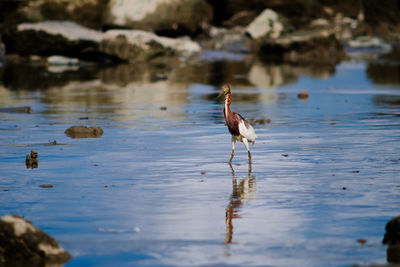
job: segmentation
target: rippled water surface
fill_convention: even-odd
[[[229,266],[349,266],[355,264],[386,264],[386,248],[381,243],[386,222],[392,217],[400,215],[400,90],[399,65],[376,62],[345,62],[335,67],[306,67],[283,65],[267,65],[242,59],[236,61],[201,62],[172,67],[119,65],[98,69],[91,67],[68,70],[20,65],[1,67],[0,108],[31,106],[33,113],[0,112],[0,214],[17,214],[23,216],[51,235],[74,256],[65,266]],[[227,163],[231,152],[231,139],[222,115],[222,102],[216,99],[220,83],[231,82],[233,95],[232,109],[250,119],[271,119],[270,123],[254,125],[259,139],[251,149],[253,158],[251,174],[248,168],[247,154],[243,145],[238,142],[232,170]],[[71,139],[63,132],[72,125],[100,126],[105,132],[101,138]],[[28,169],[25,165],[25,156],[35,149],[39,155],[38,168]],[[296,94],[305,89],[310,95],[307,100],[300,100]],[[41,188],[43,184],[52,184],[53,188]],[[360,244],[357,239],[365,239],[367,244]]]

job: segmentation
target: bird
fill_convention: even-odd
[[[257,137],[254,129],[247,120],[246,120],[239,114],[231,111],[230,106],[232,102],[232,98],[231,89],[229,84],[224,84],[221,88],[222,90],[218,97],[225,96],[223,113],[225,118],[226,124],[230,133],[232,137],[232,153],[229,162],[230,166],[235,153],[235,145],[236,141],[242,142],[246,148],[248,152],[249,164],[249,168],[251,171],[251,155],[249,147],[249,143],[254,143]]]

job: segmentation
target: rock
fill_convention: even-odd
[[[370,52],[374,51],[382,53],[386,53],[391,51],[392,50],[392,46],[381,39],[377,37],[365,36],[360,36],[355,39],[349,40],[346,44],[347,48],[352,52],[357,51],[363,51]]]
[[[72,138],[97,138],[102,136],[103,132],[102,128],[98,127],[88,127],[81,125],[83,126],[72,126],[68,128],[65,132],[66,135]]]
[[[386,224],[385,231],[386,231],[384,237],[382,241],[382,243],[390,246],[394,246],[399,245],[400,247],[400,216],[393,218]]]
[[[25,107],[21,107],[5,108],[0,108],[0,112],[9,113],[30,113],[28,114],[32,113],[32,110],[30,106],[23,106]]]
[[[206,49],[227,51],[235,53],[249,53],[249,45],[244,34],[246,30],[242,27],[236,27],[231,29],[211,27],[209,33],[211,38],[202,42],[202,46]]]
[[[109,14],[109,0],[90,0],[68,1],[40,0],[27,0],[20,4],[21,7],[18,11],[18,15],[23,18],[23,21],[39,22],[40,21],[50,20],[65,21],[65,20],[72,21],[90,28],[99,29],[103,26]]]
[[[249,11],[243,10],[245,11],[241,11],[233,15],[230,19],[223,22],[222,24],[225,26],[230,27],[241,26],[245,26],[249,24],[257,15],[258,14],[254,11]]]
[[[382,243],[388,245],[387,252],[387,261],[391,263],[400,263],[400,216],[393,218],[386,224],[385,230],[386,230]]]
[[[33,168],[38,168],[38,153],[32,150],[31,149],[30,155],[27,155],[26,158],[26,168],[30,168],[35,169]]]
[[[179,56],[182,58],[190,57],[200,52],[201,50],[200,46],[186,37],[176,38],[161,37],[153,33],[139,30],[110,30],[105,33],[101,42],[100,50],[106,54],[113,56],[125,61],[136,62],[146,62],[153,59],[164,56]]]
[[[298,95],[298,98],[304,100],[308,99],[309,98],[309,94],[307,90],[305,90],[301,91]]]
[[[346,57],[346,54],[341,43],[337,40],[334,29],[307,29],[304,30],[292,32],[275,39],[265,38],[261,38],[252,42],[252,50],[264,61],[273,61],[293,63],[332,64],[336,64]]]
[[[111,0],[110,18],[109,23],[129,27],[136,29],[147,30],[155,32],[162,35],[173,36],[192,35],[197,32],[202,31],[203,27],[211,21],[213,15],[212,8],[205,0],[150,0],[146,1],[138,0]]]
[[[70,254],[61,247],[58,244],[54,239],[21,217],[17,216],[6,215],[0,218],[0,266],[39,266],[60,265],[66,263],[71,258]]]
[[[42,184],[41,183],[40,188],[53,188],[53,185],[51,184]]]
[[[65,21],[44,21],[46,22],[32,23],[23,23],[18,25],[16,34],[8,38],[7,48],[9,46],[8,53],[16,53],[22,55],[36,55],[45,56],[58,55],[82,58],[86,58],[92,54],[90,53],[98,53],[98,47],[102,37],[102,33],[97,31],[86,28],[73,22]]]
[[[251,118],[253,119],[249,119],[249,123],[252,125],[253,125],[262,124],[260,125],[271,123],[271,119],[267,118],[258,119],[256,118]]]
[[[262,13],[255,18],[246,28],[246,33],[253,39],[257,39],[262,37],[266,37],[274,39],[280,37],[282,33],[286,30],[287,26],[287,20],[283,17],[279,15],[271,9],[265,9]]]

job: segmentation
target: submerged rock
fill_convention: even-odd
[[[57,266],[66,263],[71,258],[70,254],[61,247],[58,244],[53,238],[36,227],[32,225],[32,223],[18,216],[6,215],[0,218],[0,266],[44,266],[53,265]]]
[[[103,133],[103,129],[99,127],[89,127],[81,125],[82,126],[72,126],[68,128],[65,132],[66,135],[72,138],[97,138],[101,137]]]
[[[153,33],[139,30],[110,30],[105,33],[101,42],[100,50],[106,54],[113,56],[125,61],[136,62],[144,62],[163,56],[175,56],[188,57],[198,53],[201,51],[200,46],[186,37],[176,38],[161,37]]]

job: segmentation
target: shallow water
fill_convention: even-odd
[[[33,113],[0,112],[0,214],[17,214],[23,216],[51,235],[74,256],[65,266],[198,266],[202,265],[213,266],[349,266],[355,264],[386,264],[386,248],[381,243],[386,222],[392,217],[399,215],[400,199],[400,80],[397,76],[399,64],[380,62],[345,62],[335,67],[304,67],[285,65],[266,65],[241,58],[237,60],[212,62],[204,61],[172,68],[160,65],[146,67],[123,65],[98,69],[90,66],[77,71],[25,66],[6,66],[1,69],[0,108],[31,106]],[[247,118],[271,118],[271,123],[255,125],[258,139],[252,148],[252,172],[248,173],[247,154],[242,144],[238,143],[232,170],[227,163],[231,151],[230,136],[224,124],[221,101],[215,99],[219,91],[218,86],[225,82],[232,83],[233,99],[232,109]],[[71,139],[63,133],[70,125],[102,126],[104,133],[100,138]],[[25,157],[32,149],[39,153],[38,169],[26,169]],[[296,94],[306,89],[311,96],[306,100],[299,99]],[[40,188],[44,184],[52,184],[53,188]],[[366,244],[357,243],[357,239],[366,239]]]

